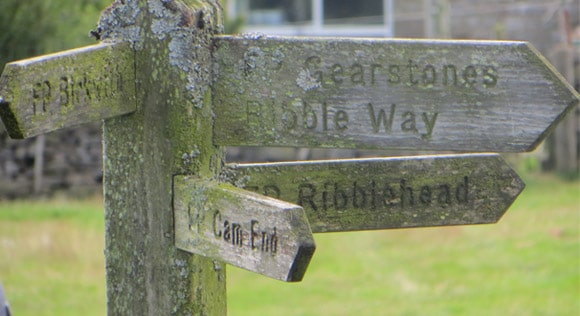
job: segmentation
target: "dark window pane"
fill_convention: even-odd
[[[383,0],[326,0],[324,7],[324,24],[383,24]]]
[[[313,21],[312,0],[247,0],[248,7],[250,11],[248,21],[249,25],[280,25],[303,24]],[[383,24],[383,0],[325,0],[323,9],[324,15],[324,24],[331,25],[347,24],[366,25],[370,25]]]
[[[311,4],[311,0],[249,0],[250,15],[249,18],[249,24],[264,24],[269,25],[292,24],[308,22],[312,20]]]

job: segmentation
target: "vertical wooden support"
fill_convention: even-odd
[[[549,157],[548,162],[545,166],[548,170],[553,169],[559,173],[572,176],[578,173],[580,166],[580,156],[578,152],[578,132],[580,129],[580,121],[576,110],[561,121],[559,125],[549,139]],[[574,67],[575,61],[575,56],[578,56],[573,45],[571,32],[572,28],[570,24],[568,11],[561,9],[559,13],[559,27],[561,35],[564,40],[552,50],[551,54],[548,55],[551,61],[569,83],[573,86],[576,80]]]
[[[450,5],[449,0],[424,0],[424,34],[426,38],[451,38],[450,23]]]
[[[578,118],[574,112],[560,122],[560,125],[555,129],[553,134],[554,146],[555,170],[560,173],[564,174],[573,175],[577,173],[579,169],[580,159],[577,152],[578,137],[576,132],[579,130],[578,123]],[[572,86],[575,80],[574,75],[574,51],[572,45],[567,44],[562,46],[562,51],[558,54],[560,58],[555,59],[557,67]]]
[[[102,14],[98,30],[105,41],[130,41],[134,44],[137,85],[137,112],[105,121],[104,129],[104,189],[106,205],[106,258],[108,315],[222,315],[226,314],[225,268],[221,263],[180,251],[174,245],[174,231],[172,207],[172,179],[175,174],[190,174],[207,179],[215,178],[222,164],[223,150],[212,145],[212,114],[209,84],[211,79],[210,40],[213,34],[222,32],[221,13],[217,2],[201,1],[131,0],[117,1]]]
[[[34,168],[33,172],[34,176],[33,186],[33,190],[35,194],[39,194],[42,190],[43,183],[44,165],[44,154],[46,139],[45,134],[37,136],[35,141],[35,145],[34,154],[35,158],[34,163]]]

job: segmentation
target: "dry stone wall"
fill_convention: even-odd
[[[40,196],[52,194],[59,191],[66,191],[75,195],[92,194],[101,190],[102,170],[102,158],[101,127],[99,123],[84,127],[60,131],[48,134],[44,136],[24,140],[11,140],[4,131],[4,127],[0,126],[3,132],[0,133],[0,199],[10,199],[36,195]]]

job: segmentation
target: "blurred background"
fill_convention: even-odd
[[[453,227],[316,235],[317,250],[303,283],[285,284],[233,268],[228,268],[228,302],[231,315],[580,315],[580,112],[577,107],[539,149],[532,153],[504,155],[527,183],[526,190],[497,225]],[[0,122],[0,277],[16,315],[105,315],[104,239],[103,204],[101,195],[102,165],[101,124],[96,124],[56,132],[26,140],[10,140]],[[221,1],[226,13],[226,33],[257,32],[268,34],[324,36],[335,35],[389,37],[521,40],[529,41],[551,61],[576,89],[580,89],[580,0],[248,0]],[[0,70],[6,62],[96,43],[88,34],[95,27],[100,13],[112,0],[0,0]],[[269,161],[379,156],[416,155],[424,152],[329,150],[302,148],[228,148],[228,161]]]

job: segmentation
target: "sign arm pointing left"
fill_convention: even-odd
[[[115,44],[103,43],[81,48],[14,62],[7,64],[0,78],[0,116],[12,138],[22,139],[64,128],[102,120],[136,111],[135,85],[134,52],[129,43],[121,43]]]

